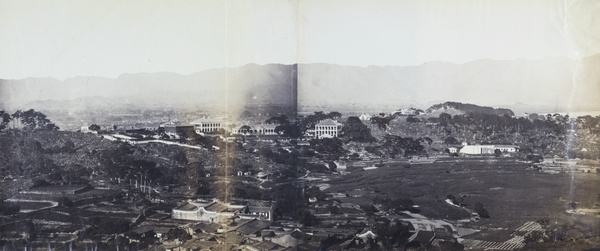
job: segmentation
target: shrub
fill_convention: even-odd
[[[489,212],[484,208],[482,203],[478,202],[476,203],[475,204],[475,209],[474,207],[475,212],[479,214],[480,217],[485,218],[490,218]]]

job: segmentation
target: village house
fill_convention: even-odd
[[[447,148],[449,153],[456,153],[458,152],[458,148],[454,147],[449,147]]]

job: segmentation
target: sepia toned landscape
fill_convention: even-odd
[[[377,1],[271,1],[121,2],[57,3],[0,2],[0,27],[8,31],[0,47],[7,57],[0,63],[0,119],[0,250],[249,250],[598,250],[600,243],[600,48],[595,44],[598,3],[556,1],[551,3],[483,2],[482,6],[464,3],[451,6],[443,2]],[[36,33],[39,40],[22,40]],[[41,21],[35,26],[26,17]]]

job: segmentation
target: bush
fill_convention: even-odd
[[[480,217],[485,218],[490,218],[489,212],[484,208],[482,203],[478,202],[476,203],[475,204],[475,209],[474,207],[475,212],[479,214]]]
[[[184,242],[191,239],[193,237],[184,230],[180,228],[175,228],[177,229],[172,229],[168,231],[166,235],[169,240],[174,240],[178,239]]]
[[[533,243],[539,242],[543,240],[544,236],[544,235],[542,232],[538,231],[533,231],[524,236],[524,242],[528,244]]]

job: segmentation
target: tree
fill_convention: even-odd
[[[408,116],[406,119],[407,122],[412,123],[417,123],[422,121],[420,120],[419,119],[414,117],[415,116]]]
[[[329,118],[334,119],[339,119],[342,115],[341,113],[336,111],[333,111],[327,114]]]
[[[209,195],[211,191],[210,189],[210,185],[208,181],[202,180],[198,182],[198,188],[196,192],[197,195]]]
[[[343,134],[349,141],[366,142],[371,142],[376,140],[371,134],[370,129],[365,125],[362,122],[358,117],[352,116],[348,117],[342,129]]]
[[[544,234],[540,231],[531,231],[531,232],[524,236],[524,243],[529,244],[543,241],[544,237]]]
[[[6,128],[6,127],[11,120],[11,118],[10,114],[6,113],[4,110],[0,110],[0,131],[1,131]]]
[[[370,120],[372,124],[376,124],[380,130],[387,130],[388,127],[391,120],[392,120],[396,117],[392,116],[387,116],[387,118],[384,114],[380,114],[380,116],[373,116]]]
[[[278,116],[274,116],[266,120],[265,122],[269,124],[275,124],[282,125],[289,124],[289,121],[286,115],[282,115]]]
[[[446,113],[442,113],[438,116],[439,120],[439,123],[444,126],[448,125],[452,120],[452,116],[450,114]]]
[[[19,120],[25,129],[29,130],[40,129],[44,129],[57,130],[58,128],[48,119],[47,119],[46,115],[40,112],[31,109],[24,112],[18,109],[12,116],[14,118]]]
[[[458,144],[460,142],[457,139],[452,136],[448,136],[450,137],[447,137],[444,141],[445,144],[452,145]]]
[[[313,145],[315,150],[321,153],[338,154],[344,153],[343,142],[338,138],[324,138],[322,139],[315,139],[311,141],[311,145]]]
[[[489,212],[485,209],[482,203],[476,201],[474,209],[476,213],[478,213],[480,217],[485,218],[490,218]]]
[[[97,125],[97,124],[93,124],[89,126],[88,129],[94,131],[99,131],[101,129],[100,126]],[[164,128],[163,129],[164,131]]]
[[[166,235],[169,240],[174,240],[178,239],[183,242],[184,242],[191,239],[192,237],[191,235],[187,233],[188,232],[180,228],[176,228],[168,231]]]
[[[377,235],[378,239],[382,242],[383,247],[387,249],[392,249],[393,246],[405,244],[408,242],[408,239],[411,235],[409,227],[407,224],[403,224],[400,220],[394,220],[393,222],[388,220],[383,222],[377,222],[373,227],[373,232]]]
[[[419,140],[414,139],[409,137],[403,138],[399,136],[393,135],[385,135],[381,142],[381,146],[382,150],[386,150],[390,157],[394,157],[395,155],[403,153],[404,156],[407,157],[412,155],[419,154],[423,153],[424,147]]]
[[[495,149],[494,152],[495,156],[497,157],[501,156],[502,152],[500,149]]]
[[[296,124],[282,124],[284,125],[279,125],[275,128],[275,132],[282,135],[286,137],[295,138],[299,138],[302,134],[302,133],[299,126]]]
[[[447,199],[448,199],[454,204],[458,206],[461,206],[461,202],[463,201],[463,198],[461,197],[458,198],[451,194],[449,194],[448,196],[447,194]]]

